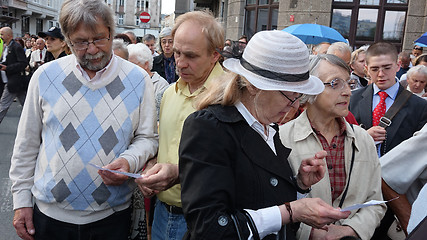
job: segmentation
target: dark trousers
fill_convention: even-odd
[[[55,240],[59,239],[64,240],[127,240],[129,234],[131,215],[131,207],[122,211],[113,214],[104,219],[92,223],[80,225],[63,222],[51,218],[40,212],[36,205],[34,209],[33,219],[35,228],[35,240]]]
[[[395,220],[393,211],[389,208],[388,208],[385,215],[381,221],[380,224],[381,225],[377,227],[371,240],[391,240],[391,238],[389,238],[387,234],[388,230],[392,224],[394,220]]]

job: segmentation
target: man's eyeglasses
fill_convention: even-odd
[[[326,86],[330,86],[332,89],[337,90],[342,90],[346,86],[351,88],[349,84],[350,82],[350,78],[349,80],[345,80],[338,78],[336,78],[331,81],[332,82],[322,83]]]
[[[291,102],[291,106],[292,105],[304,95],[302,93],[298,93],[300,94],[295,98],[293,100],[286,95],[286,94],[281,91],[279,91],[283,96]]]
[[[76,50],[87,50],[89,46],[91,43],[95,45],[97,47],[103,47],[107,45],[110,39],[110,34],[108,38],[104,38],[91,41],[88,41],[76,42],[69,44]]]

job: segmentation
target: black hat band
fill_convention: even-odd
[[[240,60],[241,65],[247,70],[263,77],[268,78],[274,80],[290,82],[298,82],[305,81],[310,78],[309,77],[309,72],[304,73],[300,74],[292,74],[280,73],[267,70],[258,67],[251,64],[244,59],[242,57]]]

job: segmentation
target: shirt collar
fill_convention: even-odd
[[[396,98],[398,90],[400,85],[398,81],[396,83],[384,91],[385,92],[386,92],[389,97],[394,100]],[[376,95],[381,91],[376,84],[373,84],[374,95]]]
[[[243,104],[240,101],[235,104],[235,106],[239,112],[243,117],[250,127],[252,128],[261,135],[266,142],[269,138],[271,138],[275,135],[276,131],[274,128],[269,125],[267,127],[268,134],[265,134],[264,127],[259,121],[255,119],[255,118]]]
[[[335,118],[337,121],[339,125],[339,134],[336,136],[340,136],[343,135],[346,131],[346,125],[344,119],[342,117],[339,117]],[[312,124],[310,120],[310,123],[311,127],[316,134],[321,134],[321,132],[316,129],[315,128]]]
[[[217,77],[224,73],[224,72],[220,64],[217,62],[206,80],[203,85],[199,89],[192,93],[190,93],[188,86],[188,84],[180,78],[178,80],[175,85],[175,90],[176,92],[180,91],[185,95],[188,97],[197,96],[202,90],[206,89],[208,85],[209,85],[213,78]]]
[[[100,80],[101,76],[114,64],[115,67],[117,61],[116,56],[113,52],[110,60],[108,64],[102,69],[96,72],[96,73],[95,77],[91,79],[87,73],[82,67],[78,61],[76,56],[75,58],[75,65],[85,79],[90,82],[95,82],[98,80]]]

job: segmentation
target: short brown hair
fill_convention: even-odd
[[[224,30],[220,23],[216,21],[211,12],[207,11],[194,11],[192,12],[188,12],[180,16],[176,19],[175,24],[172,30],[172,37],[174,37],[177,30],[181,24],[187,21],[192,21],[199,24],[202,28],[202,32],[203,32],[207,40],[208,44],[208,52],[211,53],[215,51],[224,47]]]
[[[398,54],[397,50],[395,46],[387,42],[379,42],[375,43],[368,48],[366,52],[366,64],[368,65],[370,57],[383,55],[387,55],[391,57],[392,57],[393,60],[397,62],[398,58]]]

